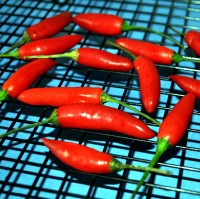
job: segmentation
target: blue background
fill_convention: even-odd
[[[129,171],[122,171],[117,174],[103,175],[86,174],[72,169],[58,161],[41,142],[40,137],[66,140],[82,144],[109,153],[122,162],[131,164],[147,166],[156,151],[156,138],[145,141],[131,138],[117,133],[71,129],[62,129],[49,124],[42,127],[26,130],[9,136],[0,140],[0,199],[23,198],[69,198],[129,198],[143,172]],[[46,18],[64,11],[72,12],[74,16],[79,13],[95,12],[100,13],[108,13],[120,16],[130,24],[154,29],[170,35],[185,45],[184,39],[170,29],[170,24],[179,31],[185,33],[191,29],[200,30],[200,6],[199,1],[176,1],[154,0],[115,0],[111,1],[105,0],[79,0],[57,1],[15,0],[2,0],[0,11],[1,17],[0,40],[2,52],[17,41],[28,27]],[[200,117],[200,111],[199,101],[197,100],[191,122],[185,136],[177,146],[167,151],[159,161],[158,167],[171,171],[173,176],[152,175],[140,190],[136,198],[177,198],[186,199],[191,198],[195,199],[200,198],[200,169],[199,165],[200,159],[200,133],[199,129]],[[45,74],[38,78],[32,87],[71,86],[83,86],[100,87],[111,96],[129,103],[140,110],[144,111],[142,107],[137,73],[133,70],[127,73],[92,69],[79,65],[68,59],[59,59],[59,64]],[[185,61],[178,64],[168,65],[157,65],[161,80],[161,94],[158,108],[152,116],[161,122],[171,109],[185,93],[167,78],[172,74],[180,74],[200,79],[199,65]],[[106,40],[113,40],[123,36],[152,42],[164,45],[183,55],[189,54],[170,41],[152,33],[137,31],[126,32],[119,36],[108,37],[89,32],[70,22],[67,27],[56,36],[68,34],[81,34],[85,38],[74,48],[83,47],[93,47],[103,49],[116,54],[124,54],[118,50],[106,45]],[[0,103],[0,133],[47,118],[53,109],[52,107],[36,107],[23,104],[15,99],[11,99]],[[0,86],[18,69],[26,63],[22,60],[8,59],[1,58],[0,63]],[[150,128],[157,133],[158,127],[136,114],[113,103],[107,103],[106,105],[121,109],[132,114],[147,123]],[[192,51],[189,55],[196,56]]]

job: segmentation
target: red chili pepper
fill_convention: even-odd
[[[150,42],[137,40],[128,38],[120,38],[115,41],[116,45],[117,44],[128,50],[135,55],[138,56],[142,55],[147,57],[153,61],[155,63],[162,64],[166,64],[168,65],[174,63],[178,63],[182,61],[190,61],[198,63],[200,62],[200,59],[198,59],[196,58],[183,56],[164,46],[163,46],[156,44]]]
[[[184,46],[177,41],[171,37],[158,31],[149,28],[138,26],[132,26],[126,22],[121,17],[114,15],[110,14],[94,13],[81,13],[83,14],[78,14],[74,17],[72,19],[73,22],[83,28],[92,32],[105,35],[117,35],[122,33],[123,32],[133,30],[139,30],[154,33],[170,40],[175,43],[182,48],[186,48]]]
[[[63,12],[59,14],[45,19],[34,25],[28,28],[27,29],[22,36],[22,37],[17,43],[12,46],[7,50],[2,54],[5,54],[10,52],[15,48],[16,48],[24,44],[29,42],[47,38],[51,37],[58,33],[67,25],[71,22],[72,18],[72,14],[69,12]]]
[[[95,149],[79,144],[78,144],[71,142],[66,142],[58,140],[52,140],[44,138],[42,138],[42,141],[45,146],[60,160],[67,165],[77,170],[82,171],[88,173],[102,174],[113,173],[126,169],[138,170],[143,171],[154,172],[168,175],[172,174],[170,172],[161,170],[160,169],[137,166],[125,164],[122,163],[109,154],[104,152],[101,152]]]
[[[168,77],[175,82],[182,90],[188,93],[192,93],[198,98],[200,98],[200,80],[199,80],[192,78],[184,76],[178,75],[172,75]]]
[[[117,132],[133,137],[136,137],[141,139],[145,139],[154,138],[155,134],[147,125],[140,120],[130,114],[120,110],[113,108],[101,105],[87,104],[71,104],[64,106],[60,107],[53,111],[53,112],[49,118],[41,122],[37,122],[17,129],[15,129],[0,135],[0,138],[13,133],[26,129],[42,125],[47,123],[51,123],[55,125],[58,125],[64,128],[73,128],[93,130],[103,130]]]
[[[55,38],[51,38],[34,41],[26,44],[20,47],[8,54],[1,54],[0,57],[6,58],[7,57],[12,57],[18,59],[25,59],[26,56],[41,55],[49,55],[53,54],[62,53],[69,50],[81,41],[83,37],[80,35],[64,35],[66,36],[62,36]]]
[[[85,47],[86,48],[79,48],[74,50],[70,52],[67,52],[63,54],[57,54],[45,56],[46,55],[33,56],[29,56],[25,58],[27,59],[40,58],[54,58],[67,57],[72,59],[76,62],[84,66],[101,69],[115,71],[121,71],[125,72],[129,71],[134,68],[132,61],[129,59],[125,57],[119,55],[113,54],[104,50],[97,49],[93,48],[89,48]]]
[[[46,88],[33,88],[26,90],[19,95],[18,99],[23,102],[32,105],[42,105],[49,106],[58,107],[70,104],[80,103],[97,104],[101,104],[101,94],[103,94],[103,90],[101,88],[85,87],[48,87]]]
[[[193,50],[194,50],[195,54],[196,52],[199,57],[200,55],[200,49],[199,45],[200,41],[200,32],[193,30],[188,31],[185,35],[185,40],[189,47]]]
[[[18,100],[31,105],[48,106],[58,107],[63,106],[70,104],[78,103],[99,104],[103,104],[107,102],[110,102],[119,104],[139,114],[153,122],[157,124],[158,126],[161,123],[151,117],[140,111],[135,108],[127,103],[116,99],[112,97],[106,93],[100,88],[96,87],[95,88],[91,87],[48,87],[46,88],[32,88],[24,91],[19,95],[18,96]]]
[[[82,65],[87,66],[89,65],[90,67],[108,70],[117,71],[130,71],[132,68],[133,70],[133,64],[130,59],[127,58],[119,55],[113,54],[109,52],[103,50],[90,48],[79,48],[77,52],[77,62]]]
[[[152,60],[151,61],[148,57],[142,56],[144,55],[137,57],[133,53],[117,44],[110,41],[107,42],[107,43],[122,50],[128,54],[133,57],[134,61],[133,63],[136,70],[139,76],[140,90],[142,101],[142,103],[144,107],[148,113],[152,113],[158,105],[160,96],[160,77],[156,67]]]
[[[142,103],[145,109],[148,113],[152,113],[156,108],[159,102],[160,94],[160,77],[158,72],[157,69],[154,64],[150,59],[143,56],[140,56],[135,59],[134,64],[136,70],[139,76],[140,91],[142,100]]]
[[[38,59],[27,64],[20,68],[12,75],[6,80],[2,87],[2,90],[0,90],[0,101],[2,101],[8,99],[9,97],[13,98],[17,97],[20,93],[30,87],[34,82],[37,78],[46,72],[50,69],[55,66],[56,62],[50,59]]]
[[[187,128],[194,109],[195,101],[195,97],[193,94],[189,93],[189,94],[185,95],[174,107],[161,124],[161,125],[158,132],[158,136],[157,147],[156,152],[153,158],[149,164],[149,167],[154,167],[157,162],[163,153],[171,146],[175,146],[182,138]],[[144,172],[144,173],[135,190],[133,194],[132,199],[136,195],[140,188],[143,184],[145,180],[148,176],[150,172]]]

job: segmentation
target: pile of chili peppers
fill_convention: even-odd
[[[189,77],[178,75],[170,75],[169,78],[173,81],[186,93],[174,106],[166,117],[160,122],[148,115],[155,111],[159,103],[160,91],[160,79],[156,64],[163,64],[168,65],[182,61],[200,62],[199,58],[183,56],[166,47],[145,41],[141,41],[130,38],[120,37],[113,42],[108,43],[128,53],[133,59],[111,53],[105,50],[86,47],[70,50],[83,39],[83,35],[65,35],[57,37],[52,37],[60,32],[70,23],[74,23],[82,28],[97,34],[112,36],[119,35],[125,31],[138,30],[151,32],[170,40],[183,49],[186,47],[169,36],[157,31],[147,28],[135,26],[131,26],[120,17],[110,14],[91,13],[77,14],[74,18],[70,12],[64,12],[43,20],[37,24],[30,27],[24,32],[22,39],[0,55],[1,58],[11,58],[27,60],[29,62],[20,68],[10,77],[5,81],[0,92],[0,101],[2,101],[15,98],[23,103],[38,106],[51,106],[55,108],[50,117],[45,120],[25,126],[0,134],[0,139],[13,133],[49,123],[65,128],[71,128],[117,132],[131,137],[135,137],[139,139],[149,139],[157,136],[157,147],[155,155],[147,167],[136,166],[123,164],[110,155],[96,150],[80,144],[42,138],[42,141],[57,158],[73,168],[84,172],[101,174],[115,172],[125,169],[131,169],[145,171],[135,190],[131,198],[135,196],[146,179],[151,172],[156,172],[161,174],[170,175],[170,171],[164,171],[154,168],[161,155],[170,147],[175,146],[182,138],[186,131],[193,113],[195,104],[195,99],[200,97],[200,81]],[[147,113],[141,112],[129,104],[116,99],[110,96],[98,87],[93,88],[89,87],[72,87],[30,88],[39,77],[58,64],[54,59],[63,57],[69,58],[83,66],[112,71],[128,72],[135,69],[138,74],[142,104]],[[132,115],[123,111],[103,105],[107,102],[116,103],[126,107],[154,123],[159,126],[159,130],[157,134],[150,129],[146,124]],[[183,35],[188,46],[195,51],[198,56],[200,56],[200,33],[196,31],[192,30]]]

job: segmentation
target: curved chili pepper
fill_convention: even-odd
[[[27,64],[20,68],[12,75],[6,80],[2,87],[2,90],[0,90],[0,101],[2,101],[8,99],[9,97],[13,98],[17,97],[20,93],[30,87],[34,82],[37,78],[46,72],[50,69],[55,66],[56,62],[50,59],[38,59]]]
[[[192,93],[198,98],[200,98],[200,80],[199,80],[192,78],[184,76],[178,75],[172,75],[168,77],[175,82],[182,90],[188,93]]]
[[[31,105],[42,105],[49,106],[58,107],[70,104],[79,103],[99,104],[103,104],[109,102],[119,104],[141,115],[147,119],[155,123],[159,126],[161,122],[159,122],[148,115],[138,110],[132,106],[125,102],[116,99],[105,93],[101,88],[95,87],[48,87],[46,88],[32,88],[24,91],[19,95],[18,96],[18,100]]]
[[[27,56],[26,59],[41,58],[56,58],[67,57],[72,59],[76,62],[84,66],[101,69],[115,71],[121,71],[125,72],[129,71],[134,68],[132,61],[129,59],[125,57],[119,55],[113,54],[104,50],[97,49],[93,48],[89,48],[85,47],[86,48],[79,48],[72,51],[61,54],[57,54],[45,56],[46,55]]]
[[[149,167],[154,167],[157,162],[162,155],[169,147],[174,146],[181,140],[187,128],[194,109],[195,101],[195,97],[193,94],[189,93],[190,94],[187,94],[175,105],[171,111],[166,117],[163,122],[162,122],[158,132],[158,136],[157,147],[156,152],[153,158],[149,164]],[[136,195],[140,188],[143,184],[149,174],[149,172],[144,172],[144,173],[135,190],[132,196],[133,199],[135,195]]]
[[[200,49],[199,45],[200,41],[200,32],[193,30],[188,31],[185,35],[185,37],[184,37],[186,42],[191,49],[194,50],[195,54],[196,52],[199,57],[200,55]]]
[[[104,152],[101,152],[95,149],[79,144],[78,144],[71,142],[66,142],[59,140],[52,140],[44,138],[42,138],[42,141],[45,146],[60,160],[67,165],[77,170],[82,171],[88,173],[102,174],[113,173],[126,169],[130,169],[135,170],[153,172],[160,173],[166,175],[171,175],[171,173],[170,172],[154,168],[143,167],[141,166],[136,166],[122,163],[109,154]]]
[[[65,106],[60,107],[53,111],[53,112],[49,118],[43,121],[34,123],[17,129],[15,129],[0,135],[0,138],[13,133],[26,129],[42,125],[47,123],[51,123],[55,125],[59,125],[60,127],[67,128],[73,128],[93,130],[103,130],[116,132],[124,134],[132,137],[136,137],[141,139],[145,139],[154,138],[155,134],[147,125],[140,120],[130,114],[120,110],[114,108],[108,107],[102,105],[90,104],[70,104]]]
[[[102,13],[81,13],[83,14],[78,14],[74,17],[72,19],[73,22],[83,28],[92,32],[105,35],[117,35],[122,33],[123,32],[133,30],[147,31],[148,32],[154,33],[163,37],[170,40],[179,46],[184,49],[185,47],[177,41],[171,37],[158,31],[149,28],[138,26],[132,26],[126,22],[120,17],[115,15]]]
[[[83,37],[80,35],[64,35],[66,36],[61,36],[56,38],[52,38],[44,39],[39,40],[28,43],[16,49],[10,53],[6,54],[1,54],[0,57],[7,58],[5,57],[12,58],[21,59],[25,59],[26,56],[41,55],[49,55],[53,54],[62,53],[69,50],[81,41]]]
[[[145,109],[148,113],[152,113],[156,108],[158,104],[160,96],[160,77],[158,72],[157,69],[154,64],[150,59],[143,56],[140,56],[135,59],[134,64],[136,70],[139,76],[140,91],[142,100],[142,103]]]
[[[148,113],[152,113],[158,105],[160,96],[160,77],[157,69],[155,65],[152,60],[151,61],[148,57],[142,56],[136,57],[133,53],[117,44],[110,41],[107,42],[107,43],[122,50],[131,56],[134,60],[133,64],[139,76],[140,91],[142,100],[142,103],[145,109]]]
[[[162,64],[166,64],[168,65],[174,63],[178,63],[182,61],[191,61],[196,63],[200,63],[200,59],[195,58],[193,57],[189,57],[183,56],[164,46],[145,41],[137,40],[129,38],[120,38],[115,41],[116,45],[117,44],[128,50],[135,55],[138,56],[142,55],[149,58],[150,59],[155,63]]]
[[[58,33],[67,25],[71,22],[72,18],[72,14],[69,12],[63,12],[59,14],[45,19],[34,25],[26,29],[23,34],[21,39],[16,43],[8,49],[2,54],[5,54],[10,52],[14,49],[24,44],[29,42],[38,40],[51,37]]]

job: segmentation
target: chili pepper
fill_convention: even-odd
[[[133,26],[129,24],[122,18],[118,16],[110,14],[96,13],[81,13],[83,14],[78,14],[74,17],[72,19],[73,22],[83,28],[92,32],[105,35],[117,35],[122,33],[126,31],[135,30],[151,32],[161,36],[173,42],[179,46],[184,49],[185,47],[177,41],[171,37],[163,33],[149,28],[138,26]]]
[[[175,52],[169,48],[153,43],[150,42],[137,40],[129,38],[120,38],[115,41],[116,45],[117,44],[128,50],[135,55],[138,56],[142,55],[147,57],[153,61],[155,63],[162,64],[166,64],[168,65],[174,63],[178,63],[182,61],[191,61],[193,62],[200,63],[200,59],[192,57],[183,56]]]
[[[65,128],[72,128],[83,129],[94,130],[111,131],[121,133],[132,137],[136,137],[141,139],[145,139],[154,138],[155,134],[147,125],[140,120],[133,116],[121,110],[101,105],[89,104],[70,104],[58,108],[54,110],[50,117],[43,121],[34,123],[17,129],[15,129],[0,135],[0,138],[19,131],[30,128],[35,127],[49,123]]]
[[[8,99],[9,97],[14,98],[18,96],[21,92],[25,90],[32,85],[37,78],[46,72],[50,69],[55,66],[56,62],[50,59],[38,59],[27,64],[20,68],[12,75],[5,81],[2,87],[2,90],[0,90],[0,101],[2,101]]]
[[[160,96],[160,77],[157,69],[155,65],[149,58],[142,55],[143,56],[136,57],[133,53],[117,44],[110,41],[107,42],[107,43],[124,51],[128,54],[133,57],[134,61],[133,63],[136,70],[139,76],[140,91],[142,100],[142,103],[145,109],[148,113],[152,113],[158,105]]]
[[[66,36],[61,36],[56,38],[52,38],[44,39],[39,40],[28,43],[16,49],[10,53],[6,54],[0,54],[0,58],[4,58],[8,57],[9,58],[23,59],[26,57],[24,56],[39,55],[49,55],[58,53],[62,53],[69,50],[74,46],[81,41],[83,37],[80,35],[64,35]]]
[[[52,140],[45,138],[41,139],[43,143],[57,158],[67,165],[77,170],[82,171],[88,173],[102,174],[113,173],[126,169],[130,169],[140,171],[144,171],[160,173],[166,175],[171,175],[171,172],[158,169],[139,166],[136,166],[122,163],[109,154],[104,152],[101,152],[95,149],[79,144],[78,144],[71,142],[67,142],[59,140]]]
[[[103,50],[92,48],[84,47],[86,48],[79,48],[72,51],[61,54],[47,55],[48,56],[43,55],[35,56],[27,56],[26,59],[41,58],[56,58],[67,57],[72,59],[76,62],[84,66],[101,69],[115,71],[121,71],[125,72],[129,71],[134,68],[132,61],[129,59],[125,57],[119,55],[113,54],[104,50]]]
[[[61,13],[56,15],[45,19],[34,25],[26,29],[23,34],[21,39],[7,50],[2,54],[5,54],[10,52],[14,49],[24,44],[29,42],[47,38],[51,37],[56,34],[60,32],[63,28],[71,22],[72,18],[72,14],[69,12],[63,12]]]
[[[199,45],[200,39],[200,32],[193,30],[188,31],[185,35],[185,37],[184,37],[186,42],[191,49],[194,50],[195,54],[196,52],[199,57],[200,55],[200,49]]]
[[[162,122],[160,127],[158,133],[157,147],[156,152],[153,158],[149,164],[149,167],[154,167],[157,162],[162,155],[169,147],[174,146],[181,140],[186,130],[193,112],[195,103],[195,97],[193,94],[189,93],[190,94],[187,94],[175,105],[171,111]],[[136,195],[140,188],[143,184],[145,180],[148,176],[150,172],[144,172],[144,173],[135,190],[132,196],[133,199],[135,195]]]
[[[135,59],[134,64],[136,70],[139,76],[140,91],[141,95],[142,103],[145,109],[148,113],[152,113],[156,108],[159,102],[160,94],[160,77],[157,69],[152,61],[144,56],[140,56]]]
[[[31,105],[42,105],[49,106],[58,107],[70,104],[78,103],[99,104],[103,104],[109,102],[119,104],[139,114],[160,126],[160,122],[159,122],[148,115],[138,110],[132,106],[125,102],[116,99],[105,93],[101,88],[95,87],[48,87],[46,88],[32,88],[24,91],[19,95],[18,96],[18,100]]]
[[[192,93],[198,98],[200,98],[200,80],[199,80],[192,78],[184,76],[178,75],[172,75],[168,77],[175,82],[182,90],[188,93]]]

